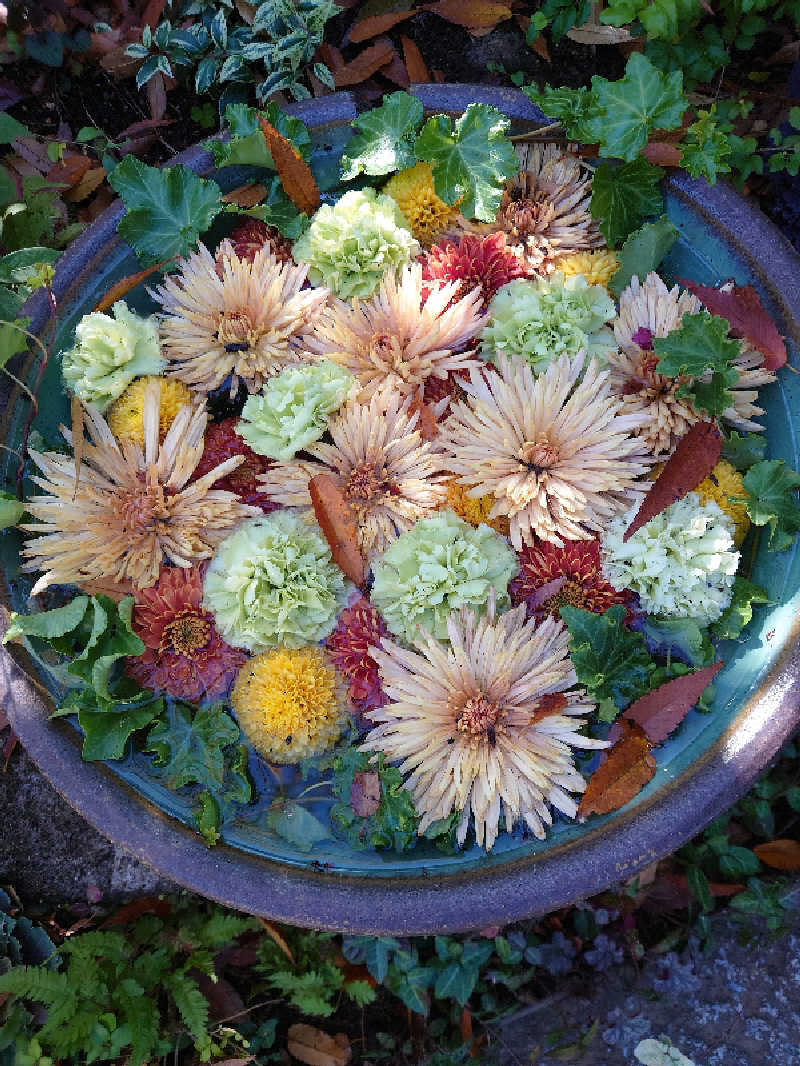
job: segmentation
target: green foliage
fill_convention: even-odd
[[[414,140],[423,118],[423,104],[406,92],[395,92],[384,97],[382,104],[355,119],[352,125],[357,131],[349,141],[342,157],[342,180],[349,181],[363,173],[370,176],[383,175],[409,168],[415,164]]]
[[[753,433],[741,435],[735,431],[731,431],[723,440],[721,455],[735,466],[738,471],[745,471],[764,458],[766,447],[766,440],[763,434]]]
[[[283,112],[275,102],[270,102],[260,111],[241,103],[229,105],[225,113],[225,120],[229,126],[230,138],[226,142],[215,138],[205,145],[212,153],[217,168],[233,165],[249,165],[274,170],[274,162],[259,124],[259,117],[262,116],[295,147],[305,161],[310,161],[312,152],[310,134],[302,121]]]
[[[313,815],[298,802],[279,795],[271,804],[266,816],[266,823],[268,828],[303,852],[310,852],[314,845],[320,841],[333,839],[329,827]]]
[[[681,165],[693,177],[705,177],[711,184],[715,183],[718,175],[722,173],[730,173],[731,167],[727,161],[732,151],[729,141],[716,122],[714,116],[714,107],[709,111],[699,110],[697,119],[687,128],[681,147]]]
[[[647,646],[651,653],[670,659],[674,657],[696,668],[709,665],[714,661],[714,650],[706,630],[701,628],[694,619],[663,618],[653,615],[647,615],[642,622],[641,631],[644,635]]]
[[[578,4],[571,0],[546,0],[532,18],[532,22],[539,14],[544,21],[539,21],[536,34],[528,41],[529,45],[545,26],[549,26],[553,39],[557,43],[571,28],[582,26],[587,20],[591,12],[591,5],[590,0],[579,0]]]
[[[634,275],[643,281],[649,272],[656,270],[677,239],[679,230],[669,221],[666,215],[662,215],[655,223],[646,223],[632,233],[625,241],[618,254],[620,267],[610,280],[608,286],[613,295],[618,299]]]
[[[717,26],[713,23],[707,23],[700,29],[695,29],[678,39],[653,39],[648,37],[645,47],[645,55],[657,68],[665,72],[676,69],[682,70],[686,92],[692,92],[698,83],[707,84],[729,60],[730,55]]]
[[[119,235],[132,246],[140,260],[148,265],[177,256],[186,256],[195,245],[200,235],[207,230],[222,207],[219,188],[215,182],[201,178],[181,164],[161,170],[145,164],[129,154],[114,170],[107,180],[123,200],[127,210],[118,227]]]
[[[663,199],[660,189],[660,182],[664,175],[662,168],[652,165],[643,157],[616,167],[607,163],[598,166],[593,179],[590,209],[593,216],[599,220],[599,227],[610,246],[616,246],[634,233],[646,219],[663,212]]]
[[[614,26],[625,26],[638,21],[646,33],[648,40],[666,39],[671,40],[687,27],[697,22],[704,12],[699,0],[611,0],[600,16],[600,22]]]
[[[740,351],[739,341],[728,340],[729,324],[723,317],[703,311],[696,314],[684,315],[679,329],[672,331],[667,337],[654,339],[653,348],[659,360],[658,369],[660,373],[673,377],[687,375],[695,379],[678,390],[677,395],[688,397],[696,409],[706,411],[713,416],[722,414],[734,401],[729,388],[738,380],[739,372],[733,364]],[[699,379],[710,370],[711,380],[708,384]]]
[[[754,605],[764,605],[770,602],[766,591],[742,576],[736,575],[734,582],[731,602],[711,628],[712,633],[716,639],[735,639],[739,637],[744,629],[752,619]]]
[[[795,533],[800,529],[800,509],[797,505],[795,493],[800,483],[800,476],[781,459],[760,461],[752,465],[743,478],[743,485],[747,493],[746,497],[735,497],[733,502],[744,503],[751,521],[756,526],[769,525],[769,550],[784,551],[792,545]]]
[[[337,801],[331,809],[330,817],[332,826],[340,833],[351,847],[361,850],[370,847],[378,849],[392,848],[397,851],[403,851],[414,846],[418,820],[411,795],[404,787],[402,774],[395,768],[385,763],[383,753],[372,763],[368,755],[350,747],[336,757],[333,764],[332,788]],[[380,779],[380,803],[376,812],[365,817],[357,815],[350,804],[355,773],[376,772]]]
[[[599,721],[613,721],[619,712],[650,689],[655,664],[647,650],[642,634],[633,632],[624,626],[625,607],[617,603],[601,615],[570,606],[561,607],[561,616],[570,632],[570,654],[579,683],[585,686],[590,697],[597,701]]]

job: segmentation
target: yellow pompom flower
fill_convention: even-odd
[[[454,478],[446,483],[447,497],[442,507],[454,511],[460,518],[476,527],[482,523],[488,525],[503,536],[509,536],[509,522],[507,516],[489,517],[490,513],[495,502],[494,496],[490,494],[476,498],[471,498],[464,487]]]
[[[745,504],[730,503],[729,496],[746,496],[742,476],[731,463],[723,459],[716,464],[709,476],[700,483],[696,489],[703,503],[713,500],[735,523],[734,544],[738,548],[743,541],[750,527],[750,521]]]
[[[458,215],[457,204],[450,206],[440,199],[435,192],[431,164],[420,161],[413,167],[398,173],[389,180],[382,191],[395,201],[408,222],[414,236],[423,246],[428,246],[454,222]]]
[[[149,375],[135,379],[110,407],[106,417],[110,429],[117,441],[128,440],[144,447],[143,414],[145,393],[149,382],[160,381],[161,387],[159,417],[159,441],[163,443],[167,433],[181,407],[195,402],[194,394],[182,381]]]
[[[240,670],[231,693],[231,703],[240,726],[250,744],[270,762],[291,763],[322,753],[331,748],[341,734],[348,717],[345,689],[321,647],[306,646],[298,649],[277,648],[250,658]]]
[[[614,250],[602,249],[594,251],[573,253],[557,260],[557,267],[567,277],[580,274],[584,276],[589,284],[606,285],[619,268],[620,264]]]

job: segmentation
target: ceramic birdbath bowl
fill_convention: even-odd
[[[766,553],[763,537],[751,578],[768,590],[771,605],[758,610],[742,641],[723,644],[711,715],[690,713],[678,732],[657,751],[658,771],[648,786],[622,810],[581,824],[559,820],[543,843],[517,832],[501,835],[489,856],[477,847],[446,856],[425,841],[406,853],[355,851],[337,840],[322,841],[305,853],[264,828],[264,819],[236,821],[226,827],[218,845],[210,850],[191,827],[190,804],[143,773],[135,758],[107,764],[82,761],[79,730],[68,719],[48,720],[60,692],[51,675],[18,644],[0,652],[0,702],[18,736],[49,780],[75,809],[117,844],[185,887],[239,909],[303,926],[378,934],[414,934],[474,929],[545,913],[633,877],[638,871],[676,849],[743,794],[800,722],[800,654],[798,613],[800,560],[797,543],[781,555]],[[681,234],[661,269],[663,274],[716,285],[729,278],[754,285],[787,341],[790,363],[797,365],[800,349],[800,259],[780,233],[757,210],[724,185],[711,186],[679,174],[666,183],[667,213]],[[103,214],[63,256],[53,282],[60,310],[56,351],[68,344],[76,324],[117,280],[140,269],[132,252],[117,238],[116,225],[124,210],[119,201]],[[799,468],[800,378],[785,370],[761,394],[769,440],[768,455]],[[428,111],[458,114],[473,100],[494,104],[514,121],[512,133],[544,118],[521,93],[478,86],[412,86]],[[337,94],[291,108],[310,128],[318,163],[332,174],[355,112],[350,95]],[[14,530],[0,534],[0,625],[4,629],[8,610],[27,611],[30,581],[19,572],[20,535]],[[70,418],[56,358],[44,376],[37,425],[48,439]],[[0,442],[18,447],[26,410],[25,398],[0,374]],[[204,175],[213,171],[210,154],[196,147],[176,159]],[[46,329],[47,309],[41,293],[27,307],[35,333]],[[265,806],[269,801],[271,783],[255,757],[250,767]],[[28,354],[11,367],[20,379],[33,382],[37,357]],[[0,463],[7,487],[14,482],[16,458],[4,450]],[[143,285],[126,299],[140,312],[152,309]],[[242,183],[241,168],[225,169],[223,191]]]

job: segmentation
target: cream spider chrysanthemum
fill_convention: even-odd
[[[557,268],[557,259],[572,252],[602,247],[605,242],[589,209],[592,179],[576,157],[555,144],[524,144],[515,146],[520,159],[520,174],[507,185],[493,229],[501,229],[509,235],[509,245],[514,246],[528,268],[539,273],[548,273]]]
[[[416,641],[412,652],[384,638],[381,649],[369,650],[378,663],[388,705],[368,711],[366,716],[379,725],[369,733],[361,750],[384,753],[388,760],[399,762],[421,820],[419,832],[455,811],[462,812],[456,836],[460,845],[464,841],[472,814],[477,842],[491,850],[503,815],[508,832],[520,818],[540,840],[552,821],[551,806],[573,818],[577,808],[571,793],[583,793],[587,783],[573,765],[572,748],[604,748],[608,744],[582,736],[578,731],[595,706],[573,687],[578,682],[568,652],[569,633],[561,622],[548,617],[541,622],[526,621],[524,604],[495,618],[495,605],[490,597],[489,613],[477,621],[471,610],[449,615],[449,649],[427,634]]]
[[[259,391],[265,381],[290,364],[304,361],[299,336],[310,328],[329,294],[326,288],[302,288],[309,268],[278,260],[266,244],[250,258],[238,258],[229,242],[223,242],[216,260],[204,245],[182,262],[180,273],[165,277],[162,284],[150,293],[162,306],[160,329],[163,355],[170,361],[166,372],[203,394],[220,386],[230,374],[234,392],[240,378],[251,392]]]
[[[216,480],[234,470],[244,459],[235,455],[192,484],[187,484],[202,455],[207,414],[204,407],[182,406],[163,442],[159,444],[159,381],[147,387],[143,409],[144,449],[130,439],[118,443],[98,411],[89,405],[84,414],[88,433],[77,475],[73,456],[29,451],[44,476],[31,479],[49,494],[29,498],[25,508],[37,521],[20,527],[42,535],[29,541],[22,550],[27,559],[22,569],[44,571],[30,594],[35,595],[52,584],[104,579],[120,583],[131,581],[137,589],[154,585],[164,560],[184,568],[212,556],[214,549],[241,519],[261,514],[260,509],[243,504],[235,494],[210,488]],[[72,445],[72,432],[62,430],[65,439]]]
[[[653,350],[653,339],[664,337],[680,327],[683,315],[699,313],[704,308],[696,296],[676,285],[670,290],[656,272],[650,272],[642,284],[636,275],[620,296],[619,313],[613,325],[619,351],[610,353],[607,359],[612,389],[620,398],[626,412],[648,415],[639,432],[643,442],[654,457],[665,458],[691,426],[707,416],[696,411],[689,399],[677,395],[681,387],[692,380],[688,377],[670,378],[658,373],[658,358]],[[734,403],[720,416],[737,429],[748,431],[763,431],[763,426],[753,420],[764,412],[756,403],[759,386],[775,381],[775,374],[764,368],[762,354],[746,342],[741,342],[740,354],[734,362],[740,377],[731,387]],[[710,381],[710,372],[701,379]]]
[[[601,371],[595,358],[590,361],[581,380],[585,354],[581,352],[573,359],[564,353],[536,377],[523,359],[498,357],[498,372],[471,373],[470,381],[460,383],[468,398],[457,402],[443,427],[442,444],[447,454],[441,465],[457,474],[471,496],[480,497],[491,493],[496,499],[490,517],[507,516],[510,522],[510,539],[517,550],[537,537],[559,545],[565,540],[590,539],[638,496],[636,481],[650,469],[642,443],[633,436],[645,416],[623,413],[620,401],[610,390],[608,371]]]
[[[443,504],[447,495],[446,479],[442,472],[441,459],[435,444],[424,442],[418,427],[419,414],[409,409],[412,401],[387,388],[374,395],[367,405],[351,400],[330,419],[328,428],[333,444],[313,443],[306,450],[320,462],[301,460],[276,464],[259,478],[262,489],[277,503],[291,507],[311,507],[308,480],[320,473],[336,473],[356,521],[359,546],[365,558],[370,559],[382,553],[402,533],[412,528],[417,520],[433,513]]]
[[[387,272],[378,291],[367,303],[354,299],[351,307],[339,301],[323,313],[312,333],[302,339],[308,349],[319,356],[340,363],[358,378],[362,386],[361,399],[366,402],[385,382],[404,395],[419,391],[429,376],[444,379],[453,371],[477,367],[480,363],[473,352],[460,351],[482,328],[486,318],[482,315],[482,293],[479,286],[460,299],[455,299],[461,282],[446,283],[431,293],[423,304],[422,265],[417,262],[406,266],[397,276]]]

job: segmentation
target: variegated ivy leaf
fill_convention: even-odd
[[[362,173],[376,176],[406,169],[414,165],[416,159],[413,140],[423,117],[423,104],[406,92],[399,91],[386,96],[381,106],[367,112],[354,120],[352,125],[358,131],[347,144],[342,159],[342,180],[350,181]]]

